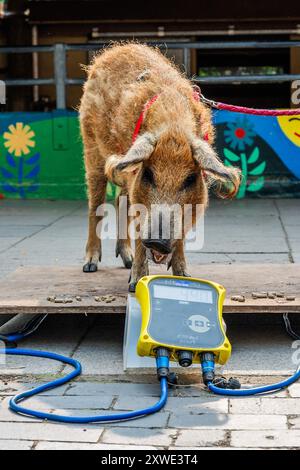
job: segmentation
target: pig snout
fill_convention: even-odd
[[[160,239],[149,239],[143,240],[143,244],[147,249],[147,257],[151,260],[158,264],[164,263],[168,262],[171,257],[172,248],[170,240]]]
[[[163,217],[160,211],[157,218],[153,218],[151,223],[152,229],[148,237],[146,237],[142,240],[143,244],[146,248],[147,258],[157,264],[163,264],[169,262],[172,256],[173,244],[172,242],[173,238],[172,234],[173,230],[170,226],[170,221],[163,221]]]
[[[164,255],[167,254],[171,253],[172,249],[170,240],[162,239],[146,239],[148,240],[143,240],[143,243],[145,247],[151,249],[160,253]]]
[[[147,239],[143,240],[143,244],[146,248],[146,255],[149,260],[157,264],[165,264],[169,262],[172,256],[172,248],[171,241],[166,239]]]

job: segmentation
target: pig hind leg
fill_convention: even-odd
[[[129,280],[129,292],[135,292],[135,288],[138,281],[141,277],[149,274],[148,267],[148,262],[146,258],[146,251],[144,246],[140,238],[137,238],[135,245],[135,254],[133,263],[131,273]]]
[[[120,255],[123,261],[125,268],[129,269],[132,267],[133,255],[132,251],[130,238],[129,233],[129,228],[130,218],[128,215],[128,208],[129,200],[127,190],[123,187],[117,200],[117,226],[118,236],[116,246],[116,258]]]
[[[184,240],[177,240],[173,253],[172,258],[170,263],[172,267],[172,271],[173,275],[190,277],[186,270],[186,264],[184,252]]]

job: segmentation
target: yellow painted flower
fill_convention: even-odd
[[[8,128],[10,132],[4,132],[3,136],[5,140],[4,145],[8,150],[9,153],[13,154],[17,157],[28,154],[30,151],[30,147],[35,147],[35,141],[31,139],[36,135],[31,129],[29,125],[25,125],[21,122],[17,122],[15,126],[11,124]]]

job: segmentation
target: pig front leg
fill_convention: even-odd
[[[134,258],[130,277],[129,282],[129,292],[135,292],[136,285],[139,279],[144,276],[148,274],[148,262],[146,258],[146,250],[142,243],[140,239],[137,239],[135,246],[135,254]]]
[[[173,275],[189,277],[190,275],[187,273],[186,268],[186,264],[184,252],[184,240],[177,240],[172,256],[172,258],[170,264],[172,267],[172,271]]]
[[[129,269],[132,267],[133,255],[131,247],[131,244],[129,232],[129,226],[131,219],[128,214],[128,210],[127,206],[129,205],[129,199],[127,189],[122,188],[121,192],[117,200],[117,226],[118,236],[117,240],[115,253],[116,257],[121,256],[125,268]],[[127,237],[123,238],[124,234],[120,238],[120,224],[124,221],[121,219],[120,221],[120,213],[124,217],[123,211],[124,205],[126,210],[126,236]]]
[[[97,216],[96,213],[98,206],[104,203],[106,191],[106,178],[104,172],[104,165],[101,167],[97,168],[93,171],[87,168],[86,178],[88,189],[89,208],[88,217],[88,238],[86,246],[86,251],[85,262],[83,268],[84,273],[88,273],[97,271],[99,261],[101,261],[101,239],[99,238],[102,220],[102,216]]]

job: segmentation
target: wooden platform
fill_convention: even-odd
[[[34,267],[20,268],[3,280],[0,285],[0,314],[35,313],[63,314],[76,313],[80,314],[91,313],[97,314],[104,313],[125,313],[129,271],[122,268],[104,268],[95,273],[86,274],[82,272],[80,266],[66,268],[58,267]],[[300,312],[300,264],[271,265],[245,265],[241,264],[227,265],[211,264],[209,265],[190,266],[189,273],[196,277],[213,280],[225,286],[227,290],[227,297],[224,307],[224,313],[271,313]],[[288,301],[284,298],[266,299],[253,299],[251,293],[264,291],[273,291],[296,296],[295,301]],[[246,301],[242,303],[230,300],[230,296],[239,294],[245,295]],[[53,295],[61,301],[69,299],[70,303],[55,303],[46,299]],[[158,273],[163,275],[167,272],[161,268]],[[100,297],[100,301],[96,301],[94,297]],[[79,296],[82,300],[75,300]]]

